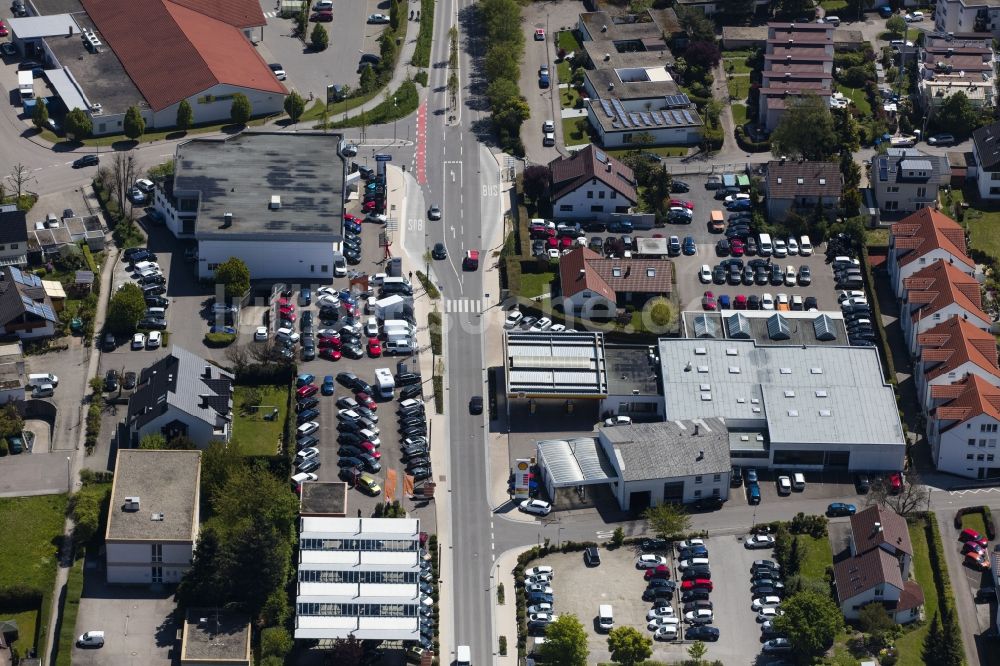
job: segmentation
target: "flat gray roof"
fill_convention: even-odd
[[[505,368],[508,396],[517,397],[522,393],[526,397],[580,397],[600,398],[608,395],[608,384],[603,333],[597,332],[545,332],[535,333],[510,331],[504,335],[505,355]]]
[[[613,448],[621,469],[623,481],[635,481],[725,473],[731,470],[728,430],[722,417],[688,421],[672,421],[608,427],[599,426],[599,436]]]
[[[201,451],[120,449],[117,456],[106,536],[106,540],[173,541],[193,541],[197,530]],[[139,510],[125,510],[125,497],[139,498]]]
[[[65,13],[23,17],[15,17],[8,19],[10,29],[18,39],[35,39],[55,35],[66,35],[72,33],[80,41],[80,30],[73,16]]]
[[[660,387],[658,375],[659,368],[654,356],[653,349],[649,346],[628,347],[607,345],[604,349],[607,372],[608,395],[642,395],[647,396],[660,394]]]
[[[75,80],[88,103],[101,105],[101,111],[93,116],[95,132],[99,134],[103,116],[123,115],[131,105],[143,107],[146,103],[145,99],[126,72],[119,58],[107,44],[95,25],[76,0],[72,1],[80,8],[72,15],[80,29],[94,32],[103,45],[97,53],[85,47],[78,29],[73,35],[57,33],[45,38],[45,42],[68,76]],[[119,129],[116,118],[115,126],[106,128],[107,133]],[[67,110],[72,110],[72,101],[67,100]]]
[[[766,426],[771,443],[878,443],[903,444],[903,435],[893,390],[884,380],[876,348],[841,346],[791,346],[763,345],[753,341],[705,339],[663,339],[659,342],[667,419],[724,418],[734,427]]]
[[[338,151],[341,134],[245,132],[226,139],[197,139],[177,145],[173,191],[174,197],[199,196],[199,203],[195,234],[198,240],[230,240],[322,242],[339,242],[342,225],[345,164]],[[280,197],[280,208],[269,208],[273,197]],[[225,213],[233,214],[231,224],[226,226]]]
[[[311,515],[341,517],[345,516],[347,496],[347,484],[343,482],[307,482],[302,485],[300,503],[300,515]]]
[[[251,658],[250,638],[251,632],[249,617],[241,614],[222,611],[217,608],[188,608],[183,631],[181,662],[194,661],[202,663],[229,661],[239,663],[248,663]]]

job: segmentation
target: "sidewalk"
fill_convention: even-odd
[[[450,654],[453,626],[452,614],[454,607],[452,580],[452,537],[450,520],[442,519],[451,516],[451,495],[447,482],[439,482],[435,490],[434,509],[439,558],[439,607],[438,626],[440,654]],[[414,288],[414,316],[416,323],[419,372],[424,379],[426,397],[429,387],[432,393],[433,361],[427,317],[430,312],[440,309],[437,302],[432,302],[420,285]],[[431,443],[432,466],[439,472],[439,477],[450,478],[450,455],[447,414],[439,415],[429,405],[427,410],[428,418],[428,438]],[[410,174],[395,166],[388,165],[386,172],[387,203],[389,211],[394,211],[397,220],[408,220],[406,205],[411,187],[418,187]],[[422,256],[413,257],[406,249],[405,241],[408,224],[399,224],[389,251],[402,259],[404,274],[425,269]]]
[[[521,548],[511,549],[501,554],[496,560],[495,569],[498,575],[491,592],[493,596],[495,626],[494,627],[494,649],[498,648],[500,636],[505,636],[507,645],[507,656],[500,656],[497,650],[496,666],[518,666],[518,656],[517,643],[518,631],[516,615],[516,583],[512,572],[517,563],[517,559],[520,554],[530,549],[531,545]],[[499,604],[497,594],[497,586],[502,583],[504,588],[505,604]]]
[[[413,28],[408,28],[405,42],[400,49],[393,75],[383,92],[377,95],[367,102],[350,110],[350,117],[355,117],[363,111],[369,112],[383,102],[386,93],[392,95],[395,91],[411,74],[411,67],[415,71],[420,68],[414,68],[410,65],[415,49],[419,27],[419,22],[414,22]],[[421,86],[417,84],[418,93],[423,100],[428,93],[428,88]]]

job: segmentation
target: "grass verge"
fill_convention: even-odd
[[[431,299],[436,299],[440,298],[440,293],[434,284],[430,281],[428,276],[419,270],[416,272],[416,276]]]
[[[743,101],[747,99],[750,91],[750,77],[747,75],[734,75],[727,77],[727,86],[730,97],[735,100]]]
[[[914,576],[922,588],[925,600],[924,610],[927,621],[900,637],[896,642],[898,657],[897,666],[922,666],[924,662],[922,654],[924,640],[929,629],[930,621],[939,610],[939,598],[929,554],[929,547],[924,519],[909,525],[909,531],[913,549],[913,568]],[[942,572],[946,578],[947,572]]]
[[[435,311],[428,314],[428,326],[430,334],[432,354],[436,356],[441,356],[443,352],[442,323],[442,318],[441,313]]]
[[[588,123],[587,118],[585,116],[578,118],[564,118],[561,120],[562,126],[564,145],[576,145],[588,142],[588,136],[586,131],[581,132],[577,125],[578,121],[583,121],[584,125]]]
[[[572,71],[569,62],[565,60],[560,60],[556,65],[557,83],[562,84],[567,84],[570,82],[572,75]]]
[[[331,121],[328,127],[337,128],[356,127],[366,125],[382,124],[403,118],[414,112],[419,104],[419,93],[414,81],[408,80],[403,82],[397,90],[368,112],[336,122]]]
[[[277,453],[284,423],[288,400],[288,387],[279,385],[263,385],[259,386],[236,386],[234,393],[234,404],[233,437],[239,441],[245,454],[249,456],[272,456]],[[263,416],[272,414],[273,409],[277,410],[277,417],[267,421]]]
[[[67,495],[45,495],[30,497],[0,499],[0,534],[5,535],[0,541],[0,588],[23,586],[37,591],[41,599],[39,607],[0,610],[3,619],[15,619],[19,628],[19,638],[14,644],[22,656],[33,647],[41,654],[45,652],[44,640],[46,636],[59,548],[67,509]]]
[[[568,52],[578,51],[582,49],[582,45],[574,31],[570,30],[565,30],[557,32],[557,47],[560,49],[564,49]]]
[[[550,286],[555,278],[555,272],[531,273],[521,273],[521,290],[519,295],[525,298],[533,298],[541,295],[550,293]]]
[[[824,581],[827,567],[833,563],[833,555],[829,537],[814,538],[808,534],[796,535],[803,556],[800,566],[800,575],[811,579]]]
[[[847,9],[848,4],[846,0],[821,0],[820,5],[824,9],[826,14],[834,15],[839,11],[843,11]]]
[[[748,110],[746,105],[742,104],[732,104],[731,108],[735,126],[742,126],[746,124],[747,120],[747,114]]]
[[[642,150],[645,153],[651,153],[666,157],[682,157],[688,154],[689,148],[685,146],[660,146],[656,147],[643,147]],[[613,157],[621,157],[635,151],[633,149],[627,148],[625,149],[604,150]]]
[[[583,99],[579,92],[573,88],[566,88],[562,89],[559,89],[561,102],[561,107],[567,109],[582,108],[583,104]]]
[[[411,60],[410,64],[416,67],[425,68],[429,67],[433,30],[435,0],[421,0],[420,5],[421,18],[413,56]]]
[[[962,223],[968,231],[970,248],[978,250],[1000,261],[1000,234],[995,232],[1000,224],[1000,210],[992,211],[975,208],[973,203],[969,201],[969,208],[964,209]],[[950,193],[951,204],[942,204],[942,211],[954,218],[953,206],[967,201],[962,191],[953,189]]]
[[[975,512],[977,513],[968,513],[962,516],[962,527],[972,529],[983,535],[987,534],[986,528],[982,513]]]
[[[68,574],[65,599],[61,614],[59,634],[57,638],[58,644],[55,662],[55,666],[71,666],[72,651],[76,635],[75,630],[78,611],[84,583],[84,572],[85,556],[81,550],[79,557],[74,562]]]
[[[39,135],[41,138],[54,144],[71,145],[80,145],[92,147],[108,147],[118,143],[133,143],[140,144],[169,139],[180,139],[189,135],[236,130],[243,126],[227,122],[201,125],[192,127],[187,130],[180,130],[175,128],[159,131],[152,131],[144,133],[138,140],[133,140],[122,134],[110,135],[86,139],[81,142],[73,141],[60,137],[48,130],[41,131]],[[246,126],[260,126],[271,120],[273,116],[251,119]]]
[[[745,74],[749,75],[751,71],[750,66],[746,63],[747,57],[745,56],[739,56],[741,57],[726,58],[723,63],[725,71],[731,75]]]

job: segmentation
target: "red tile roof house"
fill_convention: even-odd
[[[600,319],[614,317],[617,309],[632,304],[638,309],[654,296],[668,297],[672,291],[673,266],[671,262],[660,259],[616,259],[604,258],[588,248],[581,247],[563,255],[560,261],[560,281],[561,295],[556,304],[562,307],[564,312],[587,319]]]
[[[947,387],[971,375],[977,375],[992,385],[1000,387],[1000,368],[996,340],[990,332],[982,330],[960,316],[955,315],[918,336],[919,353],[914,368],[922,410],[929,413],[933,408],[954,397],[954,393]]]
[[[903,280],[938,259],[944,259],[971,276],[975,276],[975,262],[968,256],[963,227],[949,217],[933,208],[923,208],[891,226],[889,251],[887,259],[890,273],[890,280],[897,298],[902,298],[904,291]]]
[[[904,292],[900,307],[901,313],[900,320],[909,351],[915,355],[919,349],[918,336],[956,314],[980,329],[989,331],[991,324],[990,316],[982,309],[981,289],[978,281],[944,260],[939,259],[903,280]]]
[[[633,171],[627,166],[598,148],[590,145],[568,157],[561,157],[549,163],[551,182],[550,194],[555,220],[592,220],[609,221],[616,214],[628,214],[637,201],[636,181]]]
[[[255,116],[281,112],[287,91],[249,40],[257,27],[262,30],[266,20],[257,0],[131,0],[124,4],[115,0],[80,0],[101,39],[113,52],[143,99],[138,100],[149,129],[175,126],[179,103],[186,99],[192,107],[195,124],[229,120],[233,94],[242,93],[249,98]],[[115,117],[124,110],[107,109],[94,118],[95,134],[122,131]],[[82,81],[85,90],[91,82]]]
[[[935,397],[943,402],[928,415],[928,438],[937,470],[973,479],[1000,478],[1000,464],[997,460],[997,445],[1000,438],[1000,390],[995,384],[976,374],[970,374],[952,385],[935,387]]]
[[[882,603],[890,615],[900,625],[919,619],[924,597],[921,587],[915,581],[909,580],[913,551],[905,519],[889,510],[873,506],[852,516],[849,543],[850,556],[844,558],[834,564],[834,578],[838,602],[846,619],[858,620],[861,608],[870,603]]]

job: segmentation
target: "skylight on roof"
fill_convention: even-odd
[[[711,393],[702,393],[701,396],[701,400],[704,401],[711,401],[712,397],[711,398]]]
[[[781,375],[787,375],[791,374],[791,368],[783,367],[779,369]]]
[[[795,393],[794,390],[785,390],[783,395],[787,398],[791,398],[795,397]]]
[[[647,276],[651,278],[655,277],[656,273],[655,268],[647,268],[646,272]]]
[[[740,374],[740,367],[738,366],[730,366],[728,370],[730,374]]]
[[[698,355],[706,355],[707,353],[707,349],[703,347],[699,347],[695,348],[695,354]]]
[[[697,370],[698,370],[699,373],[708,373],[710,367],[706,366],[698,366]]]
[[[804,179],[802,178],[797,178],[797,184],[801,185],[804,184]]]
[[[791,409],[793,410],[788,410],[787,414],[788,414],[789,417],[796,417],[799,415],[797,410]]]
[[[726,355],[729,356],[737,356],[739,351],[735,348],[727,348],[726,351]]]
[[[702,383],[704,384],[700,384],[700,390],[703,391],[707,391],[711,390],[710,388],[710,384]]]
[[[620,267],[613,267],[612,269],[612,273],[614,277],[621,277],[622,275],[622,271]]]
[[[828,397],[828,394],[826,390],[821,389],[815,391],[815,396],[818,398],[824,398]]]
[[[823,410],[819,410],[819,416],[824,417],[830,417],[833,415],[832,414],[831,410],[827,409],[821,409]]]
[[[823,372],[822,368],[818,367],[814,367],[810,369],[810,373],[815,375],[822,374],[823,374]]]

